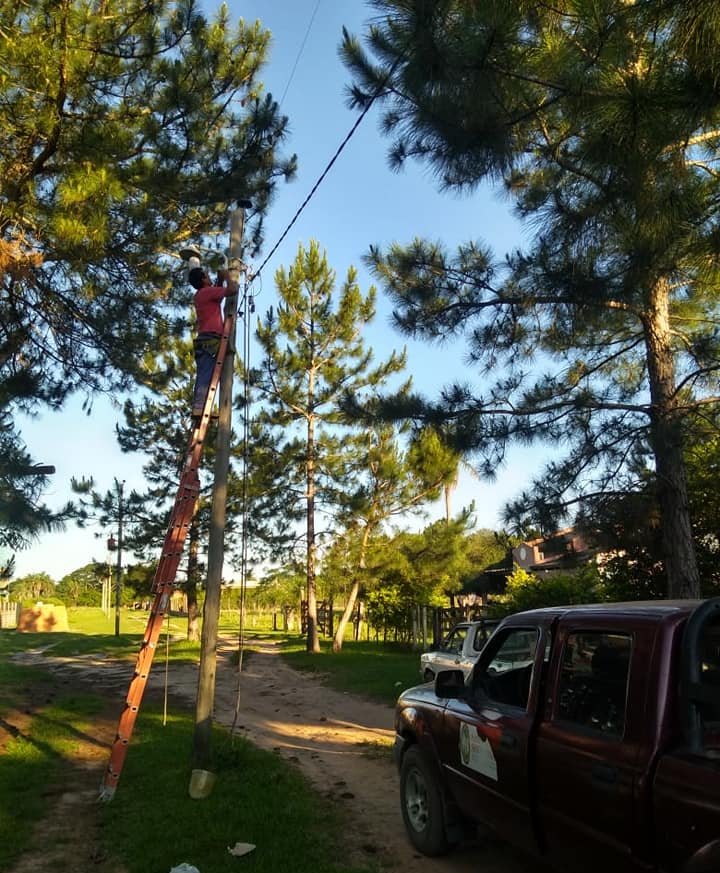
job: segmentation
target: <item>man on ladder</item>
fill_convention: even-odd
[[[198,421],[202,414],[208,389],[210,384],[222,334],[224,321],[221,309],[221,300],[231,294],[235,293],[235,288],[229,285],[227,269],[218,270],[216,285],[212,284],[208,274],[201,266],[194,266],[189,270],[188,281],[196,290],[193,300],[196,313],[196,337],[194,341],[194,350],[196,365],[196,377],[192,405],[192,419]]]

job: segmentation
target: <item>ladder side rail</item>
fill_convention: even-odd
[[[118,783],[146,685],[175,580],[198,493],[197,475],[212,407],[227,351],[235,315],[234,305],[224,321],[222,337],[201,417],[192,433],[159,562],[154,575],[152,589],[155,595],[126,698],[126,704],[119,720],[115,739],[112,744],[110,758],[100,790],[100,800],[112,800]]]

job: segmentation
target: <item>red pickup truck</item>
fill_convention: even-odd
[[[681,871],[685,873],[720,873],[720,598],[704,601],[668,601],[547,608],[517,614],[505,619],[491,636],[467,680],[460,671],[441,672],[434,682],[404,691],[397,702],[395,756],[399,768],[402,812],[409,838],[417,849],[430,856],[444,853],[468,833],[468,825],[484,825],[515,845],[535,853],[560,870],[611,873],[631,871]]]

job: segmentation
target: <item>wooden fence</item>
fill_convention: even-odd
[[[20,617],[21,607],[19,603],[1,601],[0,604],[0,629],[11,629],[16,628]]]

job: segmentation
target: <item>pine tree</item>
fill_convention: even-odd
[[[360,480],[344,499],[347,531],[344,537],[358,540],[356,564],[351,569],[352,582],[347,595],[345,607],[333,638],[333,652],[341,650],[346,629],[353,613],[367,565],[367,556],[372,540],[389,520],[400,515],[405,515],[422,508],[424,504],[439,497],[442,487],[454,479],[458,466],[458,456],[446,447],[433,429],[428,428],[416,434],[407,449],[403,450],[396,427],[378,425],[368,429],[358,444],[359,453],[356,465],[356,474]]]
[[[372,351],[365,348],[361,335],[363,327],[375,316],[373,288],[364,297],[358,285],[354,268],[350,268],[338,295],[335,291],[335,277],[317,243],[312,242],[306,251],[301,245],[290,270],[280,269],[275,276],[280,302],[276,313],[272,308],[258,326],[257,335],[264,359],[253,380],[263,405],[257,420],[279,433],[279,464],[275,479],[283,477],[286,494],[293,494],[305,510],[308,623],[307,650],[319,652],[316,587],[317,513],[330,510],[337,501],[335,495],[352,466],[356,454],[340,403],[345,393],[357,396],[379,386],[404,366],[404,356],[394,354],[386,361],[372,367]]]
[[[11,417],[0,409],[0,548],[14,549],[23,548],[42,531],[59,529],[68,516],[69,506],[65,506],[62,510],[54,512],[42,503],[41,497],[50,475],[47,468],[34,464],[30,455],[15,431]]]
[[[33,412],[45,404],[58,408],[70,392],[121,391],[141,378],[144,352],[164,347],[173,326],[170,318],[179,298],[171,280],[182,266],[168,255],[185,242],[226,231],[236,198],[251,198],[255,206],[247,227],[255,245],[262,239],[262,220],[278,178],[292,175],[295,163],[278,154],[287,126],[272,97],[263,95],[258,75],[267,53],[269,34],[257,24],[232,23],[224,6],[208,21],[196,0],[44,3],[33,0],[25,4],[0,3],[0,297],[0,413]],[[48,523],[41,512],[35,522]]]
[[[718,407],[717,378],[720,365],[717,282],[720,251],[718,148],[720,141],[720,7],[710,0],[695,2],[520,3],[407,2],[375,0],[382,14],[367,34],[368,49],[379,59],[375,64],[348,34],[343,53],[357,80],[351,99],[360,106],[377,94],[387,103],[383,129],[395,138],[390,157],[397,167],[410,157],[428,162],[447,189],[472,190],[483,180],[501,181],[533,236],[526,252],[511,253],[502,265],[478,242],[464,244],[452,255],[443,245],[421,241],[371,252],[370,259],[394,301],[398,326],[410,334],[435,339],[465,334],[473,358],[490,381],[480,389],[462,383],[447,389],[440,403],[404,400],[404,413],[453,421],[458,446],[480,453],[490,474],[502,460],[508,441],[549,441],[565,451],[533,484],[523,502],[534,502],[545,527],[588,497],[636,490],[629,459],[645,455],[657,477],[668,594],[677,597],[699,596],[700,582],[691,526],[683,453],[700,409]]]
[[[148,489],[138,497],[138,507],[128,523],[127,545],[137,556],[155,557],[164,540],[188,444],[188,410],[191,404],[194,368],[192,344],[188,338],[178,337],[172,341],[165,353],[145,362],[152,381],[163,386],[155,394],[147,396],[138,403],[128,399],[123,407],[125,424],[117,428],[117,438],[122,451],[138,451],[148,457],[142,468]],[[187,640],[199,640],[198,588],[201,584],[200,542],[207,529],[208,483],[201,489],[187,536],[187,558],[185,580],[182,586],[187,598]],[[212,453],[212,439],[209,433],[204,454],[206,458]],[[233,514],[228,514],[228,525],[231,530]]]

